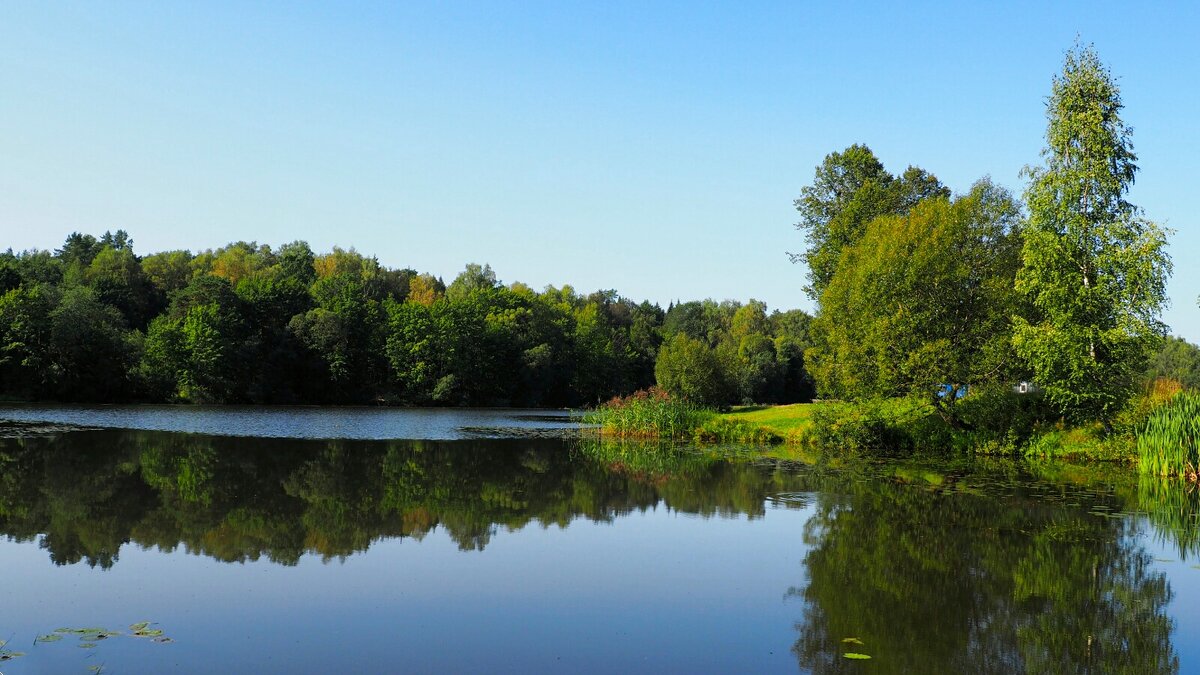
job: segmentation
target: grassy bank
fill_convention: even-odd
[[[735,409],[720,416],[724,419],[751,424],[765,429],[791,441],[798,441],[804,432],[812,426],[812,414],[814,407],[820,404],[806,403],[772,406],[748,406]]]
[[[1098,461],[1131,464],[1140,463],[1144,473],[1195,478],[1200,460],[1196,437],[1200,437],[1200,398],[1151,392],[1135,401],[1127,412],[1107,429],[1098,423],[1077,425],[1045,420],[1033,400],[1000,396],[974,395],[956,404],[966,423],[958,429],[939,416],[930,403],[912,399],[894,399],[857,403],[824,402],[769,406],[743,406],[724,413],[677,401],[660,390],[649,390],[611,401],[588,413],[584,420],[599,425],[602,435],[623,438],[651,438],[727,444],[786,445],[791,453],[800,449],[866,456],[989,454],[1026,457],[1035,460]]]
[[[673,398],[661,389],[653,388],[622,397],[615,398],[584,414],[581,421],[598,426],[601,435],[622,438],[692,440],[711,443],[734,443],[775,444],[800,437],[797,416],[804,416],[793,406],[779,406],[790,410],[772,415],[772,409],[756,407],[725,413]]]

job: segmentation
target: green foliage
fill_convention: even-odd
[[[65,291],[54,309],[49,313],[51,369],[55,396],[67,400],[102,401],[114,393],[116,398],[127,396],[130,390],[129,371],[137,360],[139,347],[137,335],[127,332],[123,317],[117,309],[100,301],[89,287],[74,287]]]
[[[827,396],[855,399],[917,394],[943,404],[935,394],[941,385],[984,385],[1013,379],[1007,323],[1014,308],[1013,282],[1020,243],[1017,222],[1019,207],[1005,191],[983,180],[967,194],[952,201],[939,197],[918,202],[906,215],[880,217],[868,224],[860,240],[844,249],[837,269],[821,297],[821,311],[813,325],[822,339],[805,355],[820,392]]]
[[[192,277],[191,261],[193,256],[187,251],[168,251],[146,256],[141,261],[142,271],[149,281],[163,297],[167,297],[188,285]]]
[[[934,176],[918,168],[909,167],[900,178],[890,175],[870,149],[864,145],[855,144],[840,152],[830,153],[816,170],[812,185],[804,187],[794,205],[802,217],[796,228],[805,231],[808,248],[803,254],[792,254],[793,261],[804,261],[808,267],[810,285],[805,289],[813,299],[820,299],[835,273],[844,249],[857,243],[869,222],[882,215],[900,215],[925,198],[939,196],[948,197],[950,193]]]
[[[715,414],[711,409],[702,407],[688,400],[674,397],[662,389],[652,388],[635,392],[628,396],[615,398],[586,413],[582,418],[585,423],[599,425],[602,433],[619,437],[632,437],[674,439],[691,437],[697,429]]]
[[[676,397],[702,405],[717,406],[728,403],[734,385],[730,382],[726,371],[716,354],[703,343],[680,332],[672,339],[664,343],[659,353],[655,369],[655,375],[659,387]]]
[[[805,441],[821,451],[842,454],[902,455],[910,453],[914,447],[914,439],[903,423],[923,413],[922,406],[909,401],[897,400],[868,399],[853,403],[828,403],[815,406],[811,413],[812,425],[805,435]]]
[[[1200,467],[1200,393],[1188,391],[1179,394],[1151,414],[1145,428],[1137,439],[1138,465],[1140,473],[1161,476],[1184,476],[1196,481]]]
[[[1124,438],[1106,435],[1102,426],[1096,423],[1079,426],[1069,426],[1060,422],[1056,424],[1039,425],[1033,429],[1029,439],[1022,449],[1023,455],[1029,459],[1086,460],[1126,460],[1130,457]]]
[[[446,297],[452,301],[463,299],[473,292],[495,290],[499,285],[496,275],[489,265],[481,265],[471,262],[446,289]]]
[[[0,390],[24,397],[34,397],[46,394],[51,381],[48,370],[52,364],[50,314],[53,304],[46,289],[39,285],[11,289],[0,297]]]
[[[693,433],[694,440],[707,443],[764,445],[782,443],[786,438],[768,427],[745,420],[719,415],[709,418],[697,427]]]
[[[1147,381],[1153,381],[1159,378],[1168,378],[1178,381],[1184,386],[1191,389],[1200,389],[1200,347],[1178,336],[1168,336],[1163,342],[1161,347],[1153,357],[1144,376]]]
[[[1070,418],[1110,420],[1124,406],[1165,330],[1158,318],[1165,302],[1165,282],[1171,268],[1163,230],[1145,218],[1125,199],[1137,171],[1130,130],[1119,117],[1123,104],[1116,82],[1092,49],[1078,47],[1067,53],[1061,76],[1056,77],[1047,107],[1046,166],[1026,170],[1031,181],[1026,191],[1029,219],[1016,288],[1029,301],[1029,309],[1015,319],[1014,346],[1052,402]]]

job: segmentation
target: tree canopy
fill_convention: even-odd
[[[1047,108],[1045,165],[1028,169],[1029,184],[1025,196],[1030,214],[1016,287],[1028,300],[1029,308],[1014,319],[1013,346],[1060,411],[1073,417],[1110,419],[1123,406],[1166,328],[1159,318],[1166,301],[1165,284],[1172,265],[1165,250],[1166,234],[1126,199],[1137,170],[1130,129],[1120,117],[1123,105],[1116,81],[1091,47],[1077,46],[1067,53],[1061,74],[1055,77]]]
[[[952,199],[940,196],[925,199],[904,215],[881,216],[868,224],[861,240],[843,250],[836,273],[821,297],[821,311],[813,325],[822,337],[810,352],[810,368],[820,390],[826,395],[848,398],[921,394],[937,402],[945,401],[941,387],[948,384],[953,394],[963,386],[1010,380],[1013,366],[1007,329],[1014,302],[1013,281],[1020,251],[1019,206],[1007,192],[984,179],[965,195]]]

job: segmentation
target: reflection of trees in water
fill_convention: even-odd
[[[808,584],[788,592],[804,600],[804,617],[793,650],[802,668],[819,673],[856,672],[864,666],[841,655],[852,650],[872,655],[872,672],[1037,673],[1177,673],[1179,661],[1170,641],[1172,623],[1165,611],[1172,594],[1164,575],[1151,569],[1152,560],[1137,538],[1137,521],[1088,513],[1089,503],[1067,508],[1040,498],[1023,497],[1019,490],[1006,499],[879,481],[833,480],[837,484],[820,486],[813,516],[806,525],[805,538],[812,547],[804,559]],[[842,641],[857,637],[863,646]]]
[[[603,521],[658,505],[699,515],[763,514],[765,494],[780,478],[765,468],[682,452],[659,455],[653,472],[615,462],[600,445],[578,448],[553,440],[428,442],[310,441],[216,437],[141,431],[102,431],[0,440],[0,532],[24,541],[38,537],[56,564],[114,565],[121,546],[130,542],[170,551],[180,547],[224,561],[268,560],[293,565],[305,552],[335,558],[362,551],[379,538],[422,537],[439,526],[464,550],[482,550],[500,528],[519,529],[532,522],[563,526],[577,518]]]
[[[1139,477],[1138,492],[1138,509],[1146,513],[1153,526],[1156,539],[1168,546],[1174,547],[1183,560],[1200,557],[1200,489],[1193,483],[1184,483],[1180,479],[1143,475]]]
[[[55,563],[111,567],[124,544],[185,550],[225,561],[269,560],[292,565],[305,553],[337,558],[362,551],[381,538],[423,537],[440,526],[463,550],[482,550],[496,532],[533,524],[563,526],[578,518],[604,522],[657,505],[702,516],[764,515],[764,502],[814,508],[805,530],[807,584],[790,591],[805,607],[794,652],[803,669],[832,674],[864,667],[840,656],[849,650],[869,653],[871,670],[887,672],[1059,672],[1170,673],[1179,670],[1165,610],[1172,591],[1135,536],[1138,521],[1088,512],[1142,505],[1160,536],[1169,537],[1183,553],[1197,551],[1194,531],[1195,497],[1174,484],[1127,482],[1088,493],[1059,476],[1040,478],[1038,490],[1012,472],[1002,475],[993,495],[973,493],[980,482],[907,466],[859,475],[849,471],[789,470],[767,464],[731,461],[693,450],[590,442],[574,446],[555,440],[430,442],[306,441],[212,437],[156,432],[101,431],[0,440],[0,532],[21,541],[39,540]]]

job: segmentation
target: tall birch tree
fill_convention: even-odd
[[[1165,249],[1166,233],[1126,199],[1138,169],[1131,139],[1132,131],[1120,117],[1123,105],[1118,84],[1091,47],[1076,46],[1066,54],[1061,74],[1055,77],[1047,106],[1047,144],[1042,153],[1046,165],[1024,170],[1029,181],[1025,196],[1030,215],[1015,289],[1028,300],[1028,309],[1014,319],[1014,348],[1051,400],[1066,416],[1079,420],[1109,420],[1125,403],[1166,329],[1159,317],[1166,302],[1165,283],[1172,267]]]

